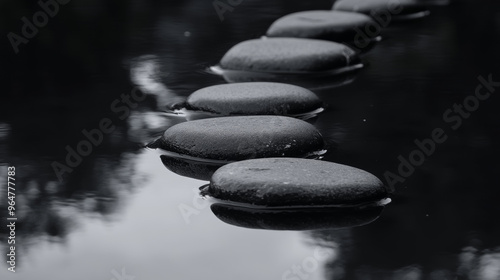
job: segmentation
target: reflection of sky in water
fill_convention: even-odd
[[[192,206],[194,192],[189,190],[199,186],[200,181],[184,178],[167,171],[161,164],[157,153],[153,151],[144,151],[135,158],[131,181],[135,190],[123,190],[121,185],[113,184],[117,189],[115,194],[123,207],[119,212],[102,216],[97,213],[89,213],[80,208],[95,203],[85,199],[77,204],[64,205],[54,205],[52,210],[65,214],[72,224],[77,226],[76,230],[68,232],[62,243],[54,242],[41,237],[31,243],[27,250],[19,253],[19,271],[13,279],[51,279],[57,271],[57,279],[99,279],[111,275],[110,270],[126,268],[127,273],[135,275],[136,279],[177,278],[193,279],[197,278],[216,279],[227,279],[236,277],[241,279],[270,278],[281,279],[281,273],[296,263],[300,263],[314,253],[314,247],[306,244],[301,234],[293,232],[256,231],[229,226],[217,220],[208,207],[200,210],[199,215],[194,215],[189,218],[190,224],[186,223],[178,208],[181,203]],[[0,275],[13,276],[5,270],[1,270]],[[315,279],[322,279],[317,274]],[[21,239],[24,243],[28,239]]]

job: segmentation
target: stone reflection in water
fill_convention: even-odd
[[[161,155],[160,158],[165,167],[169,170],[179,175],[191,178],[205,181],[209,181],[215,171],[219,168],[224,164],[213,162],[207,162],[197,161],[164,155]]]
[[[288,230],[301,231],[317,229],[330,229],[347,228],[366,225],[376,220],[380,215],[384,207],[350,208],[315,208],[293,209],[282,209],[262,208],[258,209],[231,205],[227,204],[216,203],[211,205],[211,209],[215,216],[225,223],[240,227],[255,229],[278,230]]]
[[[212,66],[209,70],[210,73],[222,76],[226,82],[230,83],[251,82],[276,82],[292,84],[314,90],[319,89],[329,89],[351,84],[356,78],[356,76],[359,71],[357,68],[347,72],[338,74],[324,73],[302,73],[298,74],[282,73],[281,74],[260,72],[255,72],[232,70],[223,69],[217,66]]]

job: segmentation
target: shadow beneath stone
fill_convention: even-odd
[[[186,121],[190,121],[211,118],[234,116],[264,115],[274,115],[272,114],[229,114],[231,115],[214,113],[204,111],[191,109],[186,107],[182,107],[181,108],[182,104],[173,104],[175,105],[167,109],[167,114],[168,114],[174,117],[185,119]],[[312,124],[314,124],[318,118],[320,113],[322,113],[325,109],[321,107],[312,111],[299,114],[295,114],[291,115],[281,114],[282,116],[286,116],[295,118],[306,121]]]
[[[211,209],[217,218],[226,223],[234,226],[255,229],[278,230],[288,230],[301,231],[323,229],[334,229],[355,227],[366,225],[376,220],[380,215],[385,207],[379,206],[360,208],[351,207],[347,208],[318,208],[286,209],[256,209],[219,203],[211,204]]]
[[[179,158],[167,156],[168,155],[161,155],[160,158],[165,167],[169,170],[177,174],[182,176],[205,181],[209,181],[214,172],[219,168],[225,164],[221,163],[212,163],[202,162]]]
[[[337,72],[330,72],[332,71],[318,73],[312,72],[294,73],[264,72],[250,71],[230,70],[224,69],[217,65],[209,68],[210,73],[222,76],[228,83],[253,82],[275,82],[286,83],[304,87],[310,89],[317,89],[334,88],[346,85],[351,83],[355,80],[357,72],[364,66],[362,64],[358,64],[349,69],[343,69],[343,71]]]

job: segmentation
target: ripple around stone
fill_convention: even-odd
[[[215,199],[220,202],[249,207],[322,207],[326,206],[345,207],[376,204],[387,198],[388,192],[381,181],[373,175],[365,171],[349,166],[323,161],[292,158],[267,158],[242,161],[226,165],[217,170],[212,177],[208,187],[202,189],[201,194]]]
[[[220,67],[225,70],[234,70],[273,73],[277,74],[288,73],[319,73],[338,74],[344,72],[353,70],[361,65],[361,61],[355,52],[347,46],[332,42],[311,39],[289,38],[269,38],[265,39],[257,39],[245,41],[238,44],[231,48],[223,57],[220,63]]]
[[[284,37],[307,38],[329,40],[341,43],[352,43],[359,37],[358,33],[362,32],[368,26],[377,24],[372,18],[364,14],[344,11],[304,11],[287,15],[275,21],[270,27],[267,32],[267,36],[272,37]],[[371,33],[366,39],[370,39],[374,40],[379,35]]]
[[[227,162],[253,158],[274,157],[316,157],[324,152],[325,145],[322,135],[311,124],[295,118],[280,116],[245,116],[243,117],[225,117],[205,119],[181,123],[173,126],[166,130],[163,136],[156,146],[169,152],[171,156],[200,161]]]
[[[251,83],[247,83],[225,84],[212,86],[200,89],[189,96],[186,102],[186,109],[196,111],[212,113],[216,116],[241,115],[280,115],[296,117],[300,118],[315,114],[322,111],[322,102],[314,93],[307,89],[293,85],[278,83],[255,82]]]
[[[294,230],[298,231],[305,230],[332,229],[347,228],[366,225],[376,220],[385,208],[381,206],[375,207],[361,208],[327,208],[317,209],[283,210],[256,209],[217,203],[211,205],[211,209],[217,218],[228,224],[240,227],[255,229],[278,230]]]
[[[423,17],[428,15],[429,11],[426,4],[413,0],[339,0],[333,5],[333,10],[356,12],[366,14],[371,16],[383,26],[385,26],[392,21],[411,19]]]

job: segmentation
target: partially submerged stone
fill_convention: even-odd
[[[334,163],[308,159],[286,158],[266,158],[249,160],[232,163],[224,166],[217,170],[212,177],[209,186],[202,190],[202,195],[207,195],[226,203],[233,203],[250,207],[303,207],[326,206],[352,206],[380,201],[388,196],[387,190],[379,179],[368,172],[349,166]]]
[[[427,6],[421,2],[413,0],[340,0],[335,2],[333,9],[336,10],[354,12],[366,14],[371,16],[383,27],[387,26],[391,21],[396,20],[409,19],[416,18],[428,15],[429,13]]]
[[[372,18],[364,14],[344,11],[304,11],[287,15],[275,21],[270,27],[267,32],[267,36],[272,37],[284,37],[307,38],[329,40],[342,43],[348,43],[353,42],[360,36],[359,33],[364,31],[367,26],[376,24]],[[367,36],[372,39],[378,36],[378,34],[371,33]]]
[[[317,155],[323,151],[325,144],[322,136],[313,125],[301,120],[289,117],[279,116],[245,116],[243,117],[225,117],[204,119],[186,122],[175,125],[166,130],[163,136],[158,143],[159,147],[181,157],[202,160],[234,161],[253,158],[272,157],[304,157]]]
[[[290,38],[269,38],[265,39],[257,39],[245,41],[238,44],[231,48],[221,59],[220,66],[223,70],[250,71],[273,73],[306,73],[343,72],[356,69],[361,65],[358,55],[350,48],[344,45],[333,42],[312,39]]]
[[[212,86],[200,89],[189,96],[186,102],[186,108],[190,110],[201,111],[222,115],[275,115],[298,116],[312,112],[321,108],[322,103],[314,93],[307,89],[292,85],[280,83],[257,82],[247,83],[225,84]]]

